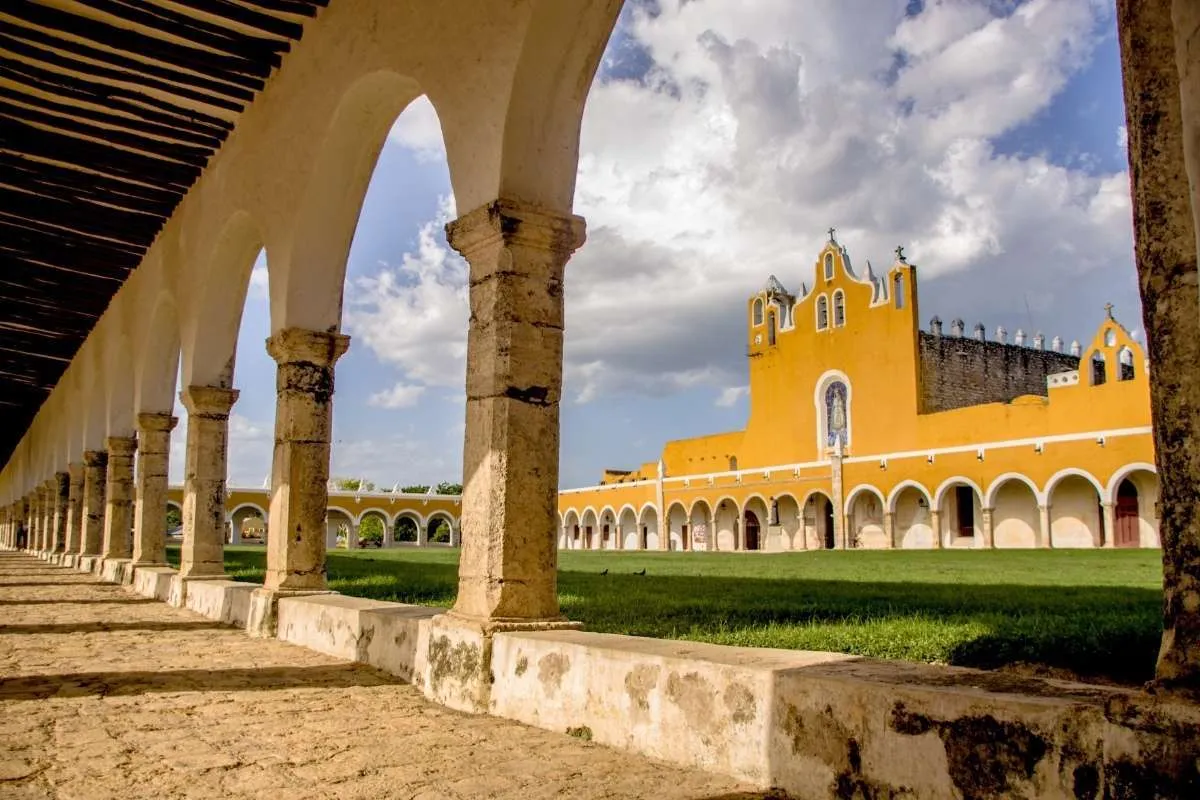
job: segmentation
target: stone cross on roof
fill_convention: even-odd
[[[906,259],[903,251],[904,249],[902,245],[898,245],[895,250],[896,256],[898,261],[902,263],[906,263]]]
[[[836,243],[836,239],[835,236],[836,232],[836,228],[832,227],[828,228],[829,241],[832,243]]]
[[[1110,302],[1104,306],[1108,319],[1113,320],[1114,318],[1113,313],[1114,305]]]

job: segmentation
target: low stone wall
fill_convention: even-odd
[[[805,798],[1105,798],[1200,797],[1200,707],[1179,697],[964,669],[872,660],[839,654],[729,647],[564,630],[529,632],[478,629],[440,610],[327,594],[279,598],[277,609],[277,638],[331,655],[376,666],[420,686],[427,695],[455,707],[486,712],[695,768],[723,773]],[[187,606],[208,617],[244,627],[252,584],[224,581],[193,581],[187,588]],[[134,569],[133,591],[160,598],[174,571],[155,567]]]
[[[132,590],[140,596],[165,602],[169,600],[172,580],[177,573],[173,568],[162,566],[148,566],[144,567],[135,567]]]

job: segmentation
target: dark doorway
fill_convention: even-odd
[[[584,537],[584,549],[592,549],[593,543],[593,530],[591,525],[585,526]]]
[[[610,525],[605,524],[602,529],[602,535],[600,549],[605,549],[609,547],[610,529]]]
[[[1139,504],[1137,490],[1132,482],[1127,478],[1121,482],[1118,488],[1115,512],[1115,522],[1114,543],[1116,547],[1138,547],[1140,543],[1139,520]]]
[[[681,549],[685,551],[690,550],[689,533],[689,527],[686,523],[681,526]]]
[[[760,550],[760,524],[755,514],[751,511],[745,511],[745,517],[744,528],[745,540],[744,545],[746,550]]]
[[[824,538],[824,547],[831,550],[835,548],[834,512],[832,503],[827,497],[823,502]]]
[[[973,538],[975,533],[974,500],[974,493],[971,487],[960,485],[955,487],[957,519],[957,535],[960,537]]]

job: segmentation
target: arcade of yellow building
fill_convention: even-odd
[[[1090,344],[1063,349],[1062,342],[1016,331],[1011,343],[1003,327],[988,336],[981,325],[968,334],[958,319],[946,330],[936,317],[927,331],[920,330],[916,270],[899,249],[887,274],[858,276],[833,233],[815,262],[811,284],[794,296],[774,277],[746,304],[750,412],[746,429],[666,443],[659,460],[632,471],[607,470],[600,485],[560,492],[559,547],[572,549],[743,550],[776,551],[857,548],[921,548],[1154,547],[1159,545],[1147,362],[1143,350],[1108,309]]]

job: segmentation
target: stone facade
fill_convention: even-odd
[[[920,332],[918,336],[920,367],[920,400],[922,413],[929,413],[995,402],[1008,402],[1022,395],[1049,397],[1047,376],[1079,369],[1079,356],[994,341],[981,341],[971,338]]]

